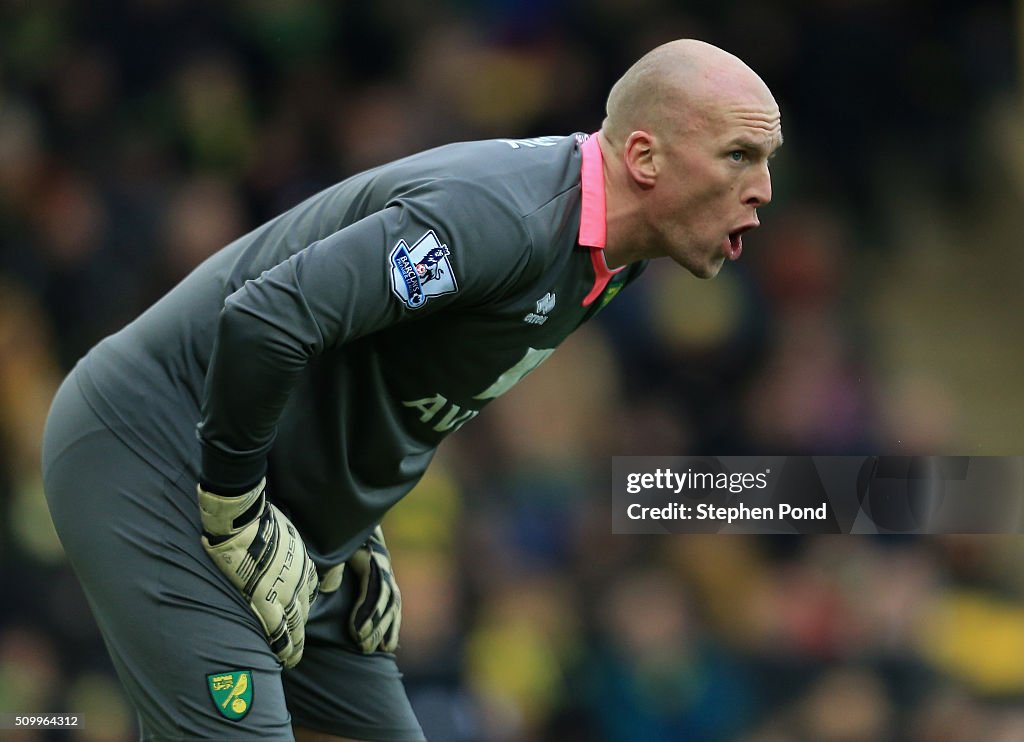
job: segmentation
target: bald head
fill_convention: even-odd
[[[736,260],[742,251],[741,234],[758,226],[757,209],[770,203],[772,194],[769,161],[782,143],[781,112],[765,83],[740,59],[712,45],[696,40],[677,40],[658,47],[640,58],[613,87],[607,100],[607,113],[598,140],[601,147],[606,200],[607,243],[604,254],[610,268],[637,260],[668,256],[698,277],[715,276],[726,259]]]
[[[680,39],[658,46],[638,60],[612,87],[607,101],[606,114],[602,127],[607,142],[617,148],[632,131],[645,130],[659,137],[682,133],[704,124],[724,101],[741,97],[752,97],[764,100],[773,100],[770,92],[762,80],[739,58],[713,45],[693,39]]]

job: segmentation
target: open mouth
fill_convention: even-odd
[[[757,226],[756,224],[746,224],[729,233],[727,239],[724,243],[725,253],[727,258],[732,261],[738,260],[742,253],[743,247],[742,234]]]
[[[727,257],[733,261],[738,260],[742,253],[743,247],[741,232],[737,231],[729,234],[728,239]]]

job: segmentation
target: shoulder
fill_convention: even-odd
[[[438,189],[463,203],[522,217],[528,216],[568,189],[578,185],[581,157],[579,150],[580,135],[540,137],[532,139],[496,139],[455,143],[427,151],[393,164],[395,176],[404,183]]]
[[[404,220],[424,231],[430,230],[448,250],[462,275],[478,277],[502,294],[520,281],[532,279],[549,264],[551,255],[575,240],[575,228],[578,224],[579,160],[579,139],[572,135],[521,140],[498,139],[450,144],[393,163],[375,174],[376,183],[387,191],[387,206],[397,207]]]

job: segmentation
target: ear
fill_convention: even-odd
[[[658,170],[654,155],[656,144],[654,135],[644,131],[634,131],[627,137],[624,148],[624,163],[629,174],[638,185],[644,188],[653,187],[657,178]]]

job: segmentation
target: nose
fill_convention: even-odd
[[[745,190],[744,194],[743,203],[755,208],[766,205],[772,201],[772,190],[770,173],[767,162],[764,162],[752,177]]]

